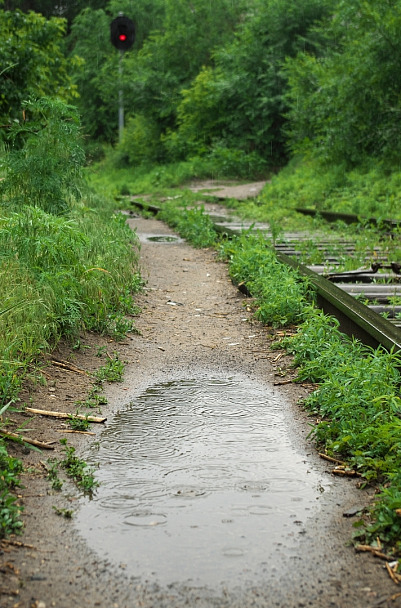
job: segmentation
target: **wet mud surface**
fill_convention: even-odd
[[[85,347],[74,353],[61,350],[58,357],[72,360],[78,368],[93,369],[99,365],[99,347],[104,346],[112,353],[117,347],[127,365],[124,381],[105,388],[110,403],[101,409],[108,419],[104,426],[91,429],[96,436],[67,436],[82,457],[97,466],[102,485],[93,501],[84,498],[67,482],[60,493],[53,492],[45,478],[43,466],[50,455],[61,455],[55,442],[55,454],[31,453],[23,455],[32,470],[24,477],[25,534],[17,539],[23,546],[3,544],[0,559],[0,607],[66,608],[104,606],[118,608],[242,607],[345,607],[401,606],[397,587],[390,581],[383,565],[370,555],[356,553],[349,543],[353,519],[342,514],[367,503],[370,495],[356,488],[355,481],[335,478],[308,439],[311,423],[298,403],[311,388],[286,383],[291,377],[290,360],[269,348],[272,332],[253,321],[245,298],[231,285],[225,265],[217,261],[214,252],[191,249],[160,222],[133,217],[127,221],[142,239],[142,272],[149,282],[139,300],[142,311],[136,322],[139,332],[118,345],[89,336]],[[37,408],[67,410],[88,389],[88,377],[49,366],[47,386],[32,386],[28,394]],[[40,440],[59,442],[63,428],[59,422],[38,418],[28,422]],[[75,510],[72,521],[56,515],[54,507]]]

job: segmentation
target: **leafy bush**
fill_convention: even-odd
[[[400,83],[399,61],[401,33],[401,12],[398,2],[382,0],[351,0],[347,2],[337,2],[333,14],[318,30],[325,41],[319,58],[313,57],[306,51],[299,54],[296,59],[288,61],[286,73],[289,81],[287,98],[290,108],[288,115],[290,127],[288,131],[293,149],[299,152],[307,150],[327,164],[345,163],[349,169],[364,162],[366,156],[383,159],[398,168],[400,152],[400,133],[399,115],[401,110],[399,93]]]
[[[138,114],[128,120],[123,133],[123,138],[121,142],[117,147],[117,154],[119,159],[123,162],[133,165],[139,165],[143,163],[152,163],[157,161],[160,156],[160,136],[159,129],[156,122],[142,115]]]
[[[19,9],[6,11],[0,9],[0,63],[2,67],[0,71],[0,115],[1,125],[5,125],[22,118],[22,104],[29,96],[54,96],[69,102],[77,97],[77,92],[72,80],[69,70],[74,63],[74,59],[66,59],[63,50],[63,39],[66,29],[66,20],[59,18],[46,19],[38,12],[31,11],[25,14]],[[0,131],[0,139],[6,132],[3,127]]]

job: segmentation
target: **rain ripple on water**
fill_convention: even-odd
[[[124,562],[131,574],[165,583],[190,581],[211,585],[236,583],[260,575],[267,560],[271,559],[285,537],[288,546],[295,545],[299,530],[293,525],[303,523],[316,508],[316,500],[322,487],[321,475],[311,468],[292,444],[286,426],[282,399],[269,387],[241,376],[186,379],[153,386],[117,414],[101,436],[99,448],[90,454],[88,460],[100,465],[97,475],[101,485],[92,502],[84,501],[77,517],[77,527],[94,549],[118,563]]]

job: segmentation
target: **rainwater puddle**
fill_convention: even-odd
[[[84,501],[75,521],[79,531],[91,547],[104,557],[124,566],[129,574],[164,584],[177,582],[216,587],[223,583],[227,587],[261,579],[271,562],[278,566],[282,553],[294,555],[306,520],[316,514],[323,485],[321,474],[311,468],[292,444],[285,425],[284,404],[271,388],[241,376],[234,376],[227,379],[206,377],[158,384],[150,388],[114,417],[102,434],[98,448],[93,447],[86,460],[100,465],[97,475],[101,485],[94,500]]]
[[[155,242],[160,242],[165,243],[176,242],[180,240],[178,237],[167,235],[159,235],[157,236],[152,236],[147,238],[148,241]]]
[[[153,234],[139,233],[139,238],[140,242],[146,243],[146,242],[166,244],[173,243],[178,244],[176,243],[181,243],[184,241],[181,237],[169,234]]]

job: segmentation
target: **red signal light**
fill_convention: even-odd
[[[110,27],[111,41],[114,46],[118,49],[122,51],[127,51],[133,46],[135,38],[135,25],[133,21],[121,14],[111,22]]]

